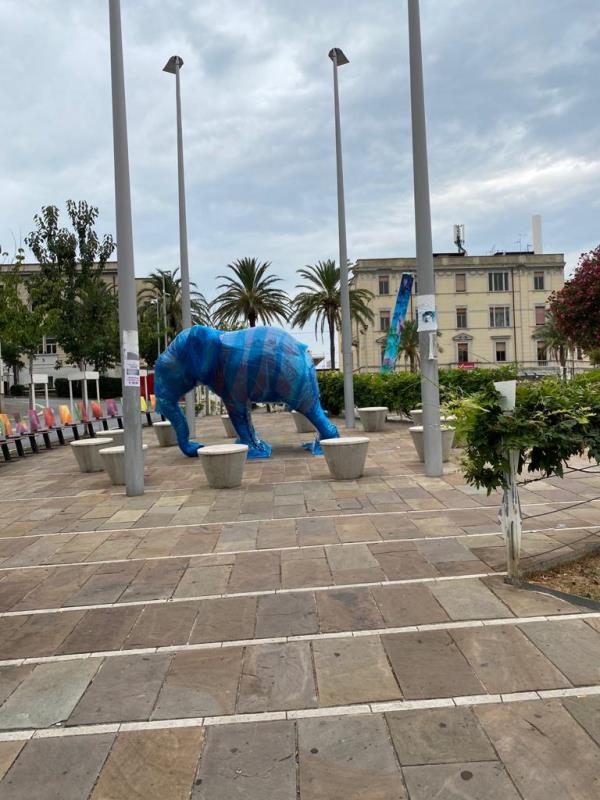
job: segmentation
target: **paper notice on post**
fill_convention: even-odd
[[[418,332],[437,331],[438,327],[437,320],[437,315],[435,305],[435,295],[419,295],[417,298],[417,310]]]
[[[139,351],[138,334],[136,330],[123,330],[123,352],[122,357],[123,385],[127,387],[140,387],[140,370]]]

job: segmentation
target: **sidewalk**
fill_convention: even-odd
[[[288,414],[257,414],[257,429],[275,446],[273,459],[247,464],[241,490],[210,491],[198,460],[185,459],[176,448],[158,450],[152,430],[147,430],[146,494],[129,499],[102,474],[80,475],[66,447],[0,468],[0,777],[0,798],[215,800],[375,800],[597,798],[600,792],[600,612],[503,583],[505,551],[497,519],[499,500],[465,486],[456,463],[448,464],[443,479],[426,478],[416,458],[405,426],[391,423],[383,434],[372,434],[366,476],[355,482],[331,482],[324,461],[303,451]],[[524,556],[552,558],[600,542],[600,503],[572,504],[600,496],[600,474],[577,474],[530,484],[520,494],[525,514]],[[198,420],[204,443],[225,440],[219,418]]]

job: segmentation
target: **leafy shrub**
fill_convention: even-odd
[[[28,393],[27,389],[24,385],[20,384],[13,384],[9,390],[10,395],[14,397],[22,397],[27,395]]]
[[[122,383],[121,378],[116,378],[105,376],[100,376],[100,394],[102,399],[122,397]],[[62,397],[69,397],[69,381],[65,378],[56,378],[54,384],[57,396]],[[82,381],[73,381],[73,396],[77,398],[82,398]],[[95,399],[95,387],[94,382],[88,381],[88,393],[89,397]]]
[[[457,417],[457,435],[464,445],[463,472],[468,483],[491,491],[505,486],[507,468],[506,453],[510,450],[519,450],[518,473],[539,471],[546,476],[556,475],[562,476],[569,457],[587,452],[589,459],[600,460],[600,386],[596,380],[576,380],[565,382],[558,378],[547,378],[537,382],[522,382],[517,387],[516,407],[513,413],[504,413],[500,404],[500,396],[493,387],[486,387],[476,394],[454,401],[452,408]]]
[[[421,403],[420,374],[405,372],[398,372],[384,375],[378,373],[358,374],[354,376],[354,387],[355,403],[357,407],[376,406],[387,406],[391,411],[407,413]],[[469,395],[491,385],[494,381],[509,380],[516,377],[516,370],[512,365],[495,369],[477,369],[467,370],[459,369],[441,370],[439,374],[441,402],[447,402],[454,398]],[[340,414],[344,406],[343,389],[343,373],[335,371],[317,371],[322,407],[335,416]]]

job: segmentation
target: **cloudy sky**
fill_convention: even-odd
[[[136,273],[178,266],[174,78],[161,69],[174,52],[183,57],[182,84],[191,274],[209,298],[225,265],[237,257],[253,256],[270,261],[288,290],[294,288],[296,268],[338,255],[330,48],[339,45],[351,60],[340,72],[349,258],[414,255],[406,0],[122,0]],[[463,222],[470,254],[523,247],[531,242],[530,215],[542,213],[545,250],[564,253],[571,268],[580,252],[599,244],[600,178],[600,0],[421,0],[434,250],[452,250],[451,225]],[[0,0],[0,77],[2,104],[0,243],[8,252],[31,230],[33,214],[44,204],[84,198],[101,209],[100,231],[115,232],[107,0]]]

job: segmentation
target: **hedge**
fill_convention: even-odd
[[[355,406],[359,407],[378,406],[387,406],[391,411],[408,413],[412,409],[418,407],[421,401],[420,373],[398,372],[385,375],[375,373],[354,375]],[[488,387],[495,381],[508,380],[516,378],[516,370],[512,365],[493,369],[456,369],[440,370],[439,374],[441,402],[455,395],[469,395]],[[343,408],[343,376],[342,372],[326,371],[317,371],[322,407],[335,416],[339,415]]]
[[[121,378],[117,377],[99,376],[101,399],[112,398],[117,398],[122,396],[122,383]],[[54,382],[55,390],[58,397],[69,397],[69,381],[65,378],[56,378]],[[82,397],[82,386],[81,381],[73,381],[73,396],[77,398]],[[95,399],[96,395],[95,382],[88,381],[88,393],[89,397]]]

